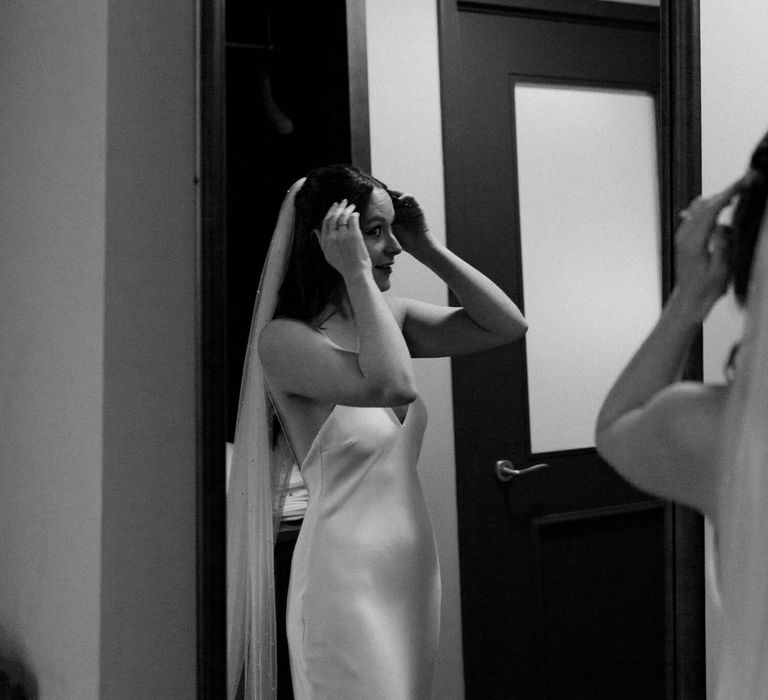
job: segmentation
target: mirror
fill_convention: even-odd
[[[444,198],[456,178],[457,155],[446,150],[444,171],[442,146],[462,137],[452,119],[457,108],[456,66],[449,39],[456,36],[459,19],[455,3],[406,2],[398,13],[392,5],[339,0],[323,4],[322,12],[309,1],[279,6],[228,0],[226,33],[227,301],[227,440],[232,440],[242,358],[258,276],[256,260],[263,258],[280,201],[288,184],[315,164],[370,158],[373,173],[389,184],[418,194],[434,229],[448,232],[451,245],[451,231],[463,225],[454,197]],[[471,629],[466,598],[458,579],[466,580],[457,540],[465,536],[456,502],[458,442],[472,446],[472,430],[454,421],[457,371],[454,364],[454,392],[447,391],[451,369],[447,360],[418,362],[430,415],[430,430],[419,467],[438,539],[443,580],[443,630],[435,689],[440,698],[464,697],[456,691],[466,685],[471,698],[473,658],[485,657],[501,665],[508,650],[492,652]],[[556,521],[534,509],[525,516],[536,534],[534,553],[545,564],[556,547],[576,542],[578,523]],[[655,507],[593,513],[606,532],[633,527],[643,519],[668,542],[674,534],[664,529],[671,512]],[[562,444],[537,436],[532,415],[529,437],[497,457],[514,457],[516,462],[543,452],[557,471],[562,450],[590,451],[591,445],[570,439]],[[395,280],[395,293],[443,302],[446,291],[427,276],[403,265],[402,279]],[[661,39],[667,45],[691,40],[691,16],[679,13],[670,21],[669,3],[662,3]],[[674,201],[687,199],[691,174],[677,175],[674,189],[667,179],[655,205],[664,227]],[[471,474],[474,485],[482,483],[503,513],[509,514],[518,495],[494,482],[490,465],[487,473]],[[584,5],[615,22],[623,16],[629,24],[647,21],[647,12],[595,0]],[[655,122],[662,158],[659,171],[667,174],[673,148],[682,153],[688,147],[679,131],[674,144],[668,143],[669,116]],[[521,357],[509,360],[515,376],[525,376],[529,398],[537,394],[537,376],[546,376],[546,359],[538,369]],[[668,283],[666,244],[661,244],[649,266],[648,287],[661,291]],[[287,524],[277,548],[278,588],[285,586],[295,528]],[[517,95],[518,136],[541,120],[532,112],[525,124],[525,85],[520,84],[500,96]],[[531,301],[531,311],[544,291],[507,278],[508,289]],[[543,471],[535,476],[542,481],[513,486],[535,496],[558,478]],[[530,2],[498,2],[504,21],[524,15]],[[506,400],[495,396],[496,384],[486,382],[487,404],[493,411]],[[367,109],[354,114],[359,105],[349,94],[359,94],[366,75]],[[668,115],[670,97],[657,85],[659,113]],[[647,318],[658,309],[659,295],[649,294]],[[474,206],[478,225],[493,228],[497,222],[483,220],[483,212]],[[509,533],[494,531],[488,536],[504,547]],[[659,565],[666,571],[681,565],[663,557]],[[535,165],[537,156],[517,150],[518,164],[526,157]],[[499,172],[490,162],[481,177],[492,177]],[[524,270],[535,263],[520,261],[520,249],[512,256]],[[469,3],[461,3],[471,23],[476,19]],[[584,454],[569,454],[579,470]],[[552,0],[547,6],[555,15],[562,4]],[[357,56],[359,71],[350,68],[350,55]],[[680,518],[678,536],[683,542],[685,522]],[[523,237],[522,257],[532,254]],[[654,132],[645,107],[645,127]],[[458,482],[459,501],[467,490]],[[362,20],[361,7],[368,25],[348,23]],[[545,604],[537,598],[536,609],[545,610]],[[281,669],[287,669],[287,658],[282,656]],[[522,224],[522,182],[519,190]],[[529,344],[528,352],[542,358]],[[461,371],[476,372],[471,364]],[[645,170],[654,168],[651,156]],[[519,649],[524,658],[532,650]],[[286,688],[287,675],[278,680]],[[693,534],[691,548],[699,546]],[[670,81],[664,71],[660,82]]]

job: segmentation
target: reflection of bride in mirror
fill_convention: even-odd
[[[243,677],[245,698],[272,698],[275,692],[272,551],[275,513],[279,513],[288,465],[295,459],[309,490],[309,503],[294,553],[288,597],[287,627],[294,695],[299,700],[322,698],[365,700],[424,700],[430,696],[439,629],[440,579],[434,538],[416,470],[427,414],[414,381],[411,358],[459,355],[504,345],[524,335],[526,324],[515,304],[489,280],[432,238],[418,203],[349,165],[318,168],[288,190],[262,275],[244,375],[229,490],[228,559],[229,696],[234,698]],[[403,298],[385,297],[395,261],[403,249],[438,275],[459,299],[461,307],[437,306]],[[281,443],[293,455],[280,458]]]
[[[765,214],[768,191],[768,134],[754,152],[748,173],[739,182],[711,198],[695,200],[681,215],[683,219],[676,236],[678,283],[656,327],[614,385],[602,408],[597,427],[597,447],[622,475],[644,490],[693,507],[705,515],[714,528],[713,548],[710,553],[712,597],[721,619],[722,637],[717,650],[717,698],[724,700],[751,700],[768,696],[768,456],[768,219]],[[678,376],[701,322],[731,282],[737,300],[747,306],[745,332],[727,364],[728,383],[720,385],[678,381]],[[718,224],[719,213],[736,197],[731,227]]]

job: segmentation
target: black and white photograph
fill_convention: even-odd
[[[0,2],[0,700],[768,700],[768,4],[763,0],[18,0]]]

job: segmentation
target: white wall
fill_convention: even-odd
[[[738,3],[701,0],[702,153],[702,188],[704,193],[712,193],[724,187],[743,173],[755,145],[768,128],[768,82],[765,78],[765,68],[768,64],[768,43],[764,34],[768,24],[768,4],[763,0],[742,0]],[[723,381],[723,366],[731,345],[739,337],[740,317],[735,303],[731,296],[718,304],[704,327],[705,380],[719,382]],[[717,639],[718,631],[708,600],[707,630],[708,658]]]
[[[197,243],[195,194],[196,148],[196,80],[195,3],[188,0],[114,0],[109,3],[107,113],[104,362],[100,700],[149,697],[185,700],[196,694],[196,570],[195,566],[196,422],[196,289]]]
[[[372,172],[389,186],[414,194],[425,209],[431,230],[440,240],[445,241],[445,217],[437,23],[437,3],[433,0],[370,0],[366,3]],[[449,359],[417,361],[417,381],[429,410],[429,424],[419,466],[419,471],[437,538],[443,585],[441,638],[434,697],[443,700],[461,700],[464,696],[459,584],[452,398]],[[439,279],[404,254],[397,260],[391,293],[443,304],[447,303],[447,288]]]
[[[96,698],[98,693],[102,422],[106,115],[107,4],[81,0],[62,4],[37,0],[17,0],[0,4],[0,209],[0,322],[3,330],[0,346],[0,558],[0,656],[16,656],[37,679],[41,698]]]
[[[745,171],[750,156],[759,139],[768,128],[768,84],[763,70],[768,63],[768,46],[764,34],[768,21],[768,5],[762,0],[744,0],[737,7],[729,3],[714,3],[703,0],[701,8],[702,135],[702,188],[704,193],[711,193],[728,185]],[[723,363],[733,341],[737,337],[740,326],[736,305],[731,297],[721,303],[705,326],[705,378],[715,381],[723,379]]]
[[[184,0],[124,3],[101,0],[7,0],[0,4],[0,234],[0,407],[0,666],[7,667],[9,659],[26,668],[43,700],[82,700],[138,697],[191,698],[195,691],[195,463],[194,309],[195,239],[195,103],[194,4]]]

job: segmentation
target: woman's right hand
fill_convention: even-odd
[[[675,235],[676,265],[677,278],[676,293],[700,319],[704,318],[717,300],[726,291],[730,274],[727,259],[730,243],[730,228],[717,223],[720,212],[729,204],[739,188],[740,180],[719,193],[707,198],[697,197],[680,215],[682,220]]]
[[[348,205],[346,198],[339,203],[334,203],[329,209],[323,220],[321,230],[314,230],[320,246],[328,263],[346,279],[359,273],[371,270],[371,260],[364,242],[359,225],[359,213],[355,211],[355,205]]]

